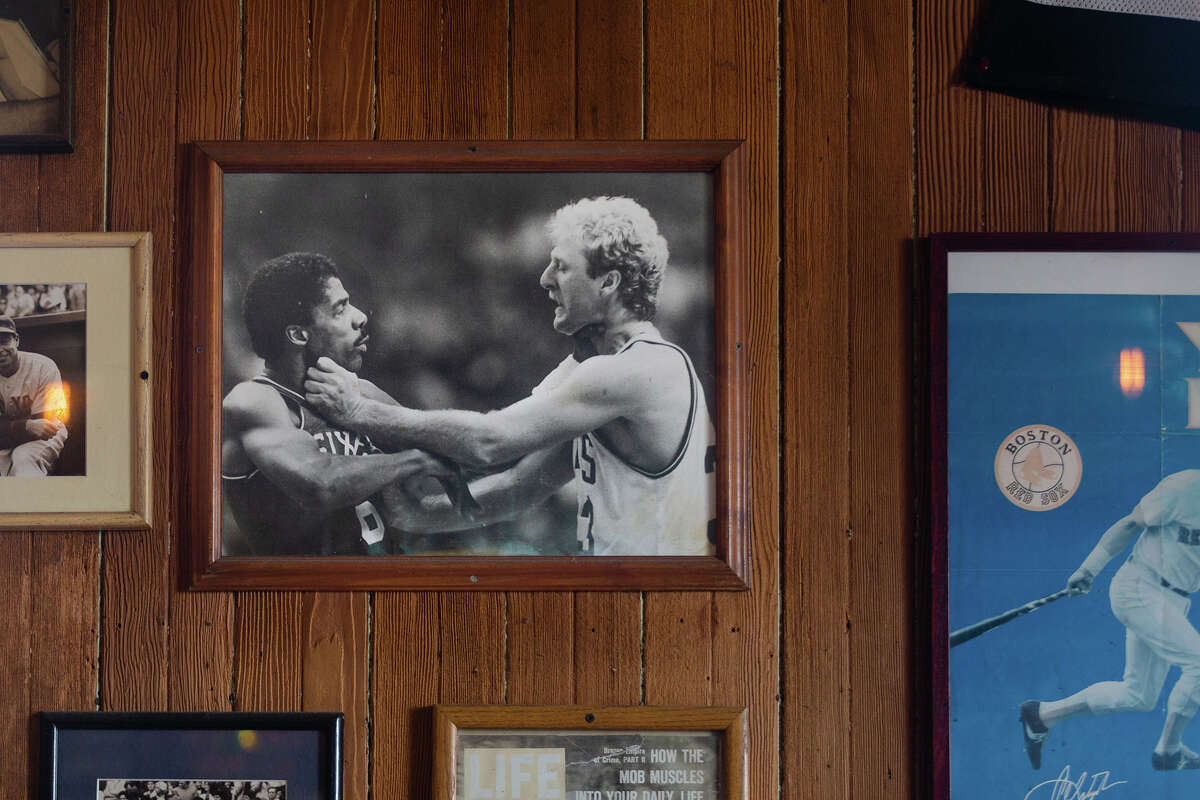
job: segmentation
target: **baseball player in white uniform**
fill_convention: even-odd
[[[13,318],[0,315],[0,476],[27,477],[42,477],[47,475],[55,465],[68,436],[68,429],[59,417],[64,408],[65,398],[58,368],[50,358],[36,353],[19,351],[19,337]]]
[[[1105,714],[1123,711],[1151,711],[1155,706],[1170,666],[1178,666],[1182,673],[1168,697],[1167,717],[1150,762],[1155,770],[1200,769],[1200,756],[1182,744],[1182,734],[1200,706],[1200,635],[1187,618],[1191,594],[1200,588],[1200,470],[1193,469],[1170,474],[1145,496],[1131,512],[1110,527],[1066,584],[1074,595],[1088,592],[1096,575],[1140,533],[1130,555],[1111,581],[1109,602],[1116,617],[1126,628],[1126,660],[1123,680],[1096,683],[1063,699],[1045,702],[1030,699],[1020,706],[1020,720],[1027,754],[1034,768],[1040,768],[1041,750],[1050,728],[1068,718],[1084,714]]]
[[[577,352],[560,363],[528,397],[508,407],[485,414],[460,410],[422,411],[376,403],[359,393],[355,376],[325,358],[309,369],[305,398],[332,419],[379,442],[429,448],[463,464],[482,468],[509,467],[470,484],[484,512],[477,524],[512,518],[573,480],[577,496],[577,535],[580,554],[708,555],[714,552],[715,460],[712,425],[694,366],[680,347],[665,341],[653,323],[659,286],[668,260],[668,247],[649,211],[627,197],[587,198],[557,210],[548,227],[554,247],[539,282],[555,304],[554,329],[575,339]],[[454,530],[464,527],[443,497],[427,497],[419,507],[392,491],[392,524],[410,531]]]

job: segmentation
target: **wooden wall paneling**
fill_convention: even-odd
[[[851,776],[849,635],[847,630],[850,587],[849,566],[849,342],[847,236],[850,214],[848,207],[848,6],[844,0],[831,5],[815,0],[787,0],[782,9],[783,70],[782,213],[783,424],[782,591],[783,696],[780,751],[788,754],[781,776],[783,797],[848,798]]]
[[[1182,170],[1181,133],[1179,129],[1145,122],[1122,120],[1117,122],[1116,141],[1117,184],[1116,189],[1117,214],[1115,229],[1122,231],[1178,231],[1182,220]]]
[[[31,708],[30,684],[32,669],[30,630],[32,599],[31,571],[32,555],[30,532],[5,532],[0,537],[0,619],[0,647],[6,655],[0,662],[0,738],[6,744],[0,751],[0,784],[13,788],[15,795],[27,788],[29,797],[35,795],[35,781],[29,770],[31,734],[30,714],[38,710]]]
[[[643,3],[639,0],[576,0],[576,64],[575,133],[581,139],[635,139],[641,137],[643,124]]]
[[[984,153],[984,190],[983,205],[984,229],[990,231],[1046,231],[1049,225],[1049,176],[1048,172],[1050,113],[1046,106],[994,93],[986,95],[983,121]]]
[[[178,83],[176,141],[180,144],[203,139],[237,139],[240,127],[242,22],[240,0],[185,0],[179,4],[180,37],[177,55]],[[234,641],[235,598],[231,593],[174,591],[170,598],[170,663],[168,675],[169,706],[174,710],[227,711],[233,707]],[[173,547],[171,575],[177,574],[180,547]],[[190,255],[182,250],[176,254],[178,270]],[[177,169],[177,187],[183,186],[184,175],[181,167]],[[181,226],[186,224],[188,210],[181,207]]]
[[[984,116],[984,93],[953,84],[952,79],[966,45],[978,4],[977,0],[953,0],[946,2],[917,1],[914,14],[916,86],[918,221],[918,232],[981,230],[984,192],[981,126]]]
[[[314,0],[312,8],[312,54],[310,66],[311,91],[306,137],[320,140],[371,139],[374,128],[374,84],[375,60],[374,0],[341,0],[335,4]]]
[[[746,385],[748,390],[750,498],[746,521],[750,529],[750,592],[714,592],[712,604],[712,704],[749,708],[749,797],[768,797],[778,791],[779,775],[779,509],[779,320],[780,267],[779,262],[779,84],[778,5],[760,0],[743,0],[737,3],[717,3],[713,9],[712,135],[720,139],[745,139],[742,258],[747,330],[743,350],[747,355]]]
[[[1117,221],[1116,194],[1118,167],[1116,163],[1116,121],[1111,118],[1078,111],[1056,109],[1051,112],[1052,133],[1051,144],[1051,175],[1052,229],[1056,231],[1095,231],[1114,230]]]
[[[156,527],[151,531],[106,536],[101,587],[102,604],[101,701],[105,710],[164,710],[167,703],[167,667],[171,657],[167,645],[169,597],[174,577],[169,571],[172,493],[161,477],[172,475],[172,432],[175,411],[171,400],[173,311],[169,292],[161,289],[173,286],[175,193],[171,178],[175,173],[175,126],[177,11],[175,5],[143,0],[114,0],[112,16],[112,118],[109,127],[109,228],[118,231],[150,231],[153,238],[152,280],[155,290],[152,305],[154,349],[151,368],[154,429],[151,474],[159,477],[153,499]]]
[[[31,578],[35,587],[30,610],[31,710],[92,710],[96,706],[99,647],[99,594],[101,534],[95,532],[35,534],[33,538]],[[104,0],[83,0],[74,7],[75,42],[74,153],[39,156],[37,229],[47,231],[91,231],[104,229],[108,58],[108,3]]]
[[[399,0],[377,0],[377,133],[377,138],[410,140],[437,139],[443,137],[443,89],[444,75],[443,52],[443,2],[404,3]]]
[[[26,154],[4,154],[0,159],[0,185],[3,189],[0,193],[0,232],[30,232],[36,230],[38,221],[37,204],[39,192],[39,156]]]
[[[648,139],[714,138],[713,103],[714,22],[712,2],[680,0],[647,5],[646,12],[646,71],[645,130]],[[653,592],[645,595],[644,674],[644,699],[647,704],[708,704],[711,697],[712,657],[712,592]]]
[[[304,635],[301,654],[303,711],[341,711],[344,715],[344,791],[352,797],[367,797],[369,782],[369,621],[370,597],[367,593],[304,593],[302,604]],[[311,20],[311,58],[308,68],[308,116],[305,136],[323,139],[371,139],[373,128],[375,30],[373,0],[351,0],[334,4],[314,2]]]
[[[243,138],[250,140],[275,139],[298,140],[306,138],[310,72],[309,53],[310,6],[308,0],[247,0],[244,5],[244,69],[242,99]],[[303,706],[305,681],[304,668],[313,634],[304,612],[313,610],[305,595],[294,592],[256,592],[237,594],[235,618],[235,709],[242,711],[295,711]]]
[[[925,694],[912,692],[912,679],[928,674],[913,666],[925,626],[901,611],[914,584],[929,572],[913,562],[911,347],[910,293],[912,285],[913,186],[909,156],[912,152],[912,61],[905,32],[912,29],[911,6],[894,5],[885,10],[851,3],[849,27],[849,207],[860,224],[850,224],[848,237],[850,380],[850,563],[849,634],[853,693],[850,718],[852,775],[850,797],[916,797],[910,766],[928,751],[913,735],[911,710]]]
[[[581,139],[639,139],[643,129],[643,3],[639,0],[576,0],[576,55],[575,134]],[[639,593],[583,592],[575,594],[575,703],[595,705],[637,705],[642,699],[643,596]]]
[[[504,594],[496,592],[444,592],[441,597],[440,619],[441,623],[440,702],[455,704],[497,704],[505,701],[505,662],[506,650],[504,638],[506,606]]]
[[[574,702],[576,678],[574,650],[575,638],[574,629],[575,619],[573,594],[564,592],[514,592],[508,594],[506,618],[506,702],[514,704],[547,705],[566,705]],[[582,676],[586,682],[592,676]]]
[[[1200,131],[1183,131],[1181,135],[1181,174],[1182,178],[1181,195],[1181,231],[1200,231]]]
[[[382,592],[375,595],[372,636],[373,642],[371,752],[371,785],[375,797],[427,797],[432,789],[432,712],[428,709],[440,700],[440,599],[438,593]]]

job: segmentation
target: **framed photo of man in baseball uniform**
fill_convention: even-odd
[[[745,589],[747,471],[741,186],[740,142],[546,143],[302,143],[206,142],[190,147],[191,233],[187,272],[196,313],[183,319],[181,369],[188,460],[186,581],[197,589]]]
[[[149,436],[150,432],[149,314],[150,238],[149,233],[38,233],[34,234],[0,234],[0,528],[20,530],[145,528],[150,524]]]
[[[932,237],[931,453],[933,500],[935,774],[938,798],[1186,797],[1200,789],[1200,728],[1192,723],[1200,704],[1200,636],[1191,600],[1200,587],[1200,237],[1192,235],[946,235]]]

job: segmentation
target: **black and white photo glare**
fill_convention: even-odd
[[[705,173],[227,174],[224,180],[222,398],[222,548],[224,555],[711,555],[715,554],[714,220],[712,179]]]

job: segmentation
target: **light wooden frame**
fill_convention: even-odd
[[[456,757],[458,733],[476,730],[535,731],[553,733],[612,731],[698,731],[718,733],[722,738],[722,800],[745,800],[748,796],[748,726],[746,709],[730,707],[629,706],[625,707],[549,706],[483,706],[439,705],[434,708],[434,749],[433,800],[454,800],[457,769]]]
[[[131,345],[128,388],[130,403],[129,433],[131,441],[129,472],[129,501],[127,510],[81,511],[22,511],[9,508],[0,511],[0,530],[95,530],[144,529],[152,526],[152,483],[150,470],[152,417],[150,397],[152,389],[151,362],[151,314],[150,309],[152,240],[149,232],[102,233],[24,233],[0,234],[0,260],[8,248],[120,249],[129,251],[128,298],[131,317],[127,320],[107,320],[103,324],[128,325]],[[78,277],[87,280],[86,272]],[[49,482],[62,478],[48,477]]]
[[[188,212],[183,280],[191,299],[190,311],[179,315],[179,395],[184,402],[179,439],[186,446],[181,581],[185,588],[204,590],[258,589],[587,590],[743,590],[748,588],[748,401],[746,395],[744,228],[744,144],[734,141],[701,142],[337,142],[196,142],[186,152]],[[716,557],[588,556],[351,556],[223,557],[221,550],[221,440],[223,180],[226,173],[517,172],[620,172],[706,172],[712,175],[715,243],[715,346],[717,385],[713,419],[717,435],[717,553]]]

